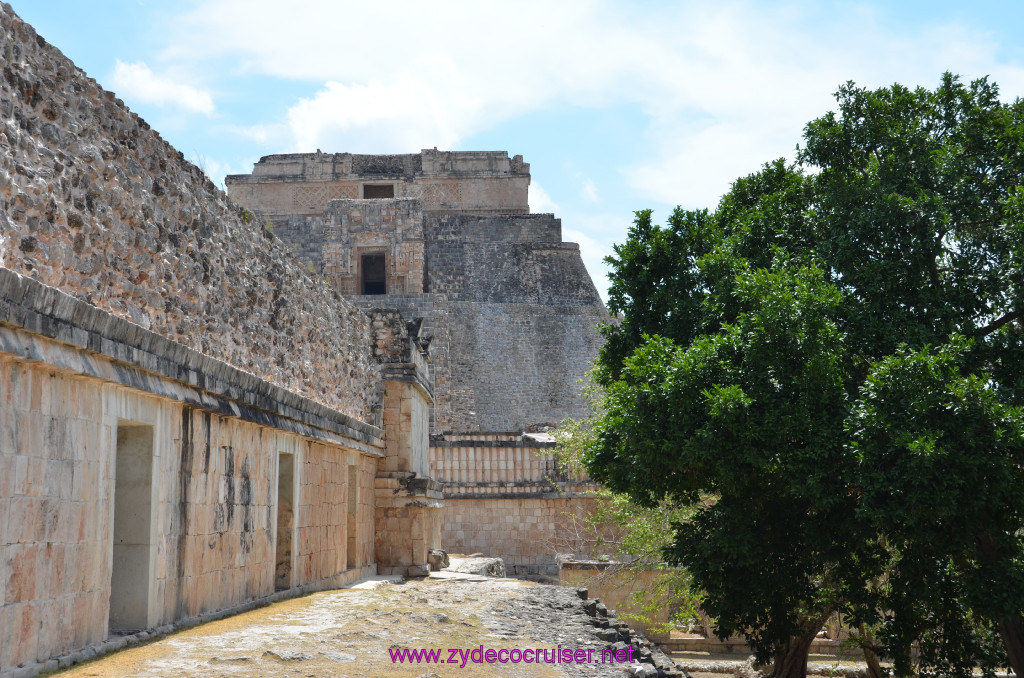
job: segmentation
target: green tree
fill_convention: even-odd
[[[622,324],[609,328],[597,375],[608,396],[587,465],[593,477],[640,503],[695,501],[704,492],[718,499],[675,527],[674,546],[667,555],[690,569],[721,634],[743,633],[762,659],[774,657],[774,676],[804,675],[809,641],[834,609],[878,628],[882,651],[895,658],[898,673],[909,672],[910,643],[921,643],[920,667],[965,676],[975,660],[992,666],[991,640],[997,628],[1016,673],[1024,674],[1024,556],[1019,407],[1024,401],[1024,284],[1024,103],[999,103],[996,87],[983,79],[966,86],[947,73],[935,91],[899,87],[869,91],[847,84],[836,94],[840,109],[808,124],[796,168],[777,161],[736,183],[714,212],[675,210],[665,228],[652,225],[649,212],[640,212],[627,242],[614,250],[610,308],[623,316]],[[917,368],[924,355],[937,362],[928,383]],[[941,515],[939,533],[918,528]],[[940,515],[925,508],[946,499],[951,503]],[[959,474],[956,459],[973,471]]]
[[[916,350],[902,348],[873,367],[847,425],[859,460],[858,489],[862,494],[860,511],[886,534],[890,561],[886,569],[887,578],[869,615],[888,610],[887,616],[873,620],[900,676],[912,673],[911,644],[919,640],[925,666],[940,675],[970,675],[976,661],[990,671],[1006,660],[999,650],[999,629],[1019,610],[1024,599],[1024,572],[1019,563],[1001,562],[1008,554],[1020,557],[1024,523],[1024,492],[1021,485],[1024,460],[1024,420],[1020,408],[1003,404],[982,378],[965,370],[972,343],[954,335],[944,347]]]

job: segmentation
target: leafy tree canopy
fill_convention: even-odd
[[[1024,431],[1020,406],[1024,404],[1024,103],[1001,104],[996,87],[984,79],[966,85],[948,73],[935,91],[894,86],[869,92],[848,83],[837,92],[838,110],[808,124],[795,166],[779,160],[736,182],[713,212],[676,209],[662,228],[643,210],[613,257],[609,305],[623,320],[608,328],[596,375],[607,396],[587,462],[593,478],[645,505],[714,496],[677,525],[668,558],[689,568],[722,635],[744,633],[763,659],[775,658],[775,676],[804,675],[808,644],[829,612],[839,610],[877,630],[878,648],[895,659],[897,673],[910,672],[910,643],[921,642],[920,669],[965,676],[976,660],[993,667],[992,639],[997,630],[1018,674],[1024,673]]]

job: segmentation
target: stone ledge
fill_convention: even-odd
[[[434,439],[430,441],[430,447],[445,448],[477,447],[484,448],[522,448],[545,449],[554,448],[557,443],[553,442],[544,442],[533,440],[474,440],[470,439],[464,440],[438,440]]]
[[[554,491],[572,488],[599,488],[600,486],[589,479],[563,480],[546,478],[542,479],[532,479],[512,481],[440,481],[441,488],[446,492],[461,488],[469,490],[488,489],[499,490],[503,488],[549,488],[548,491]]]
[[[403,382],[412,384],[421,392],[431,405],[434,403],[433,384],[423,362],[417,363],[382,363],[382,373],[385,381]]]
[[[26,360],[49,363],[60,369],[109,381],[192,404],[244,420],[338,443],[335,436],[362,443],[368,452],[378,453],[383,446],[383,430],[358,420],[141,327],[77,299],[57,289],[0,267],[0,350]]]
[[[578,492],[558,490],[550,490],[548,491],[540,491],[516,493],[501,492],[477,493],[458,493],[444,492],[443,497],[444,502],[463,500],[512,500],[535,499],[558,499],[581,498],[594,498],[590,492]]]

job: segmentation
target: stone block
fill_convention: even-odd
[[[40,547],[35,544],[18,544],[5,546],[4,550],[7,554],[7,569],[8,575],[5,588],[5,604],[26,603],[33,600],[38,596],[46,595],[44,591],[37,591],[38,568],[42,565],[39,561]]]

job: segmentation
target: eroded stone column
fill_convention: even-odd
[[[385,381],[383,421],[385,433],[385,456],[379,460],[375,484],[375,555],[380,573],[424,576],[429,573],[428,550],[440,548],[442,496],[440,484],[429,476],[429,439],[430,411],[433,401],[429,356],[429,338],[418,337],[419,322],[404,323],[396,311],[375,311],[373,323],[377,342],[375,351],[382,362]]]

